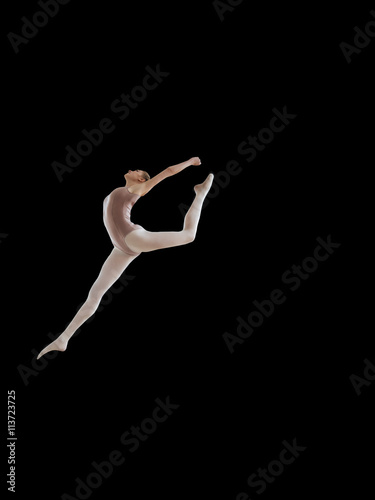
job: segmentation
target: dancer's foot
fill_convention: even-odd
[[[68,341],[62,339],[60,334],[58,338],[44,348],[39,354],[37,358],[38,359],[47,353],[51,351],[56,351],[54,350],[61,351],[65,351],[67,347]]]
[[[214,176],[212,173],[210,173],[204,182],[195,186],[194,185],[194,190],[198,196],[198,194],[205,196],[206,196],[209,191],[211,187],[213,182]]]

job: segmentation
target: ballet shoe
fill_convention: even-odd
[[[49,352],[54,351],[58,351],[62,352],[66,350],[67,346],[67,342],[61,341],[59,338],[54,341],[46,346],[39,354],[36,359],[38,359],[43,356]]]
[[[213,172],[212,174],[211,172],[207,177],[203,183],[199,184],[194,186],[194,190],[196,194],[200,193],[204,192],[203,193],[207,194],[211,187],[213,182],[214,176]]]

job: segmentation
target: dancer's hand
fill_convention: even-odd
[[[190,159],[190,161],[191,165],[192,165],[196,166],[201,165],[201,161],[199,157],[194,157]]]

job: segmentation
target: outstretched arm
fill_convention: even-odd
[[[189,166],[194,165],[199,165],[202,163],[198,157],[194,157],[189,160],[184,162],[167,168],[149,180],[142,183],[140,187],[142,192],[142,196],[148,192],[155,186],[163,180],[180,172]]]
[[[198,157],[194,157],[189,160],[179,164],[172,166],[168,167],[172,173],[172,175],[174,175],[180,172],[186,168],[192,165],[200,165],[201,163],[200,159]]]

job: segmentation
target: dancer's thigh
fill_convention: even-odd
[[[117,248],[113,248],[112,252],[110,254],[104,263],[102,267],[98,277],[94,284],[95,285],[100,288],[107,289],[120,277],[132,260],[136,259],[136,256],[130,256],[126,254]]]
[[[173,247],[182,245],[190,242],[192,240],[187,233],[183,231],[175,232],[151,232],[144,229],[139,229],[133,231],[126,236],[125,241],[131,250],[141,253],[142,252],[148,252],[160,249]]]

